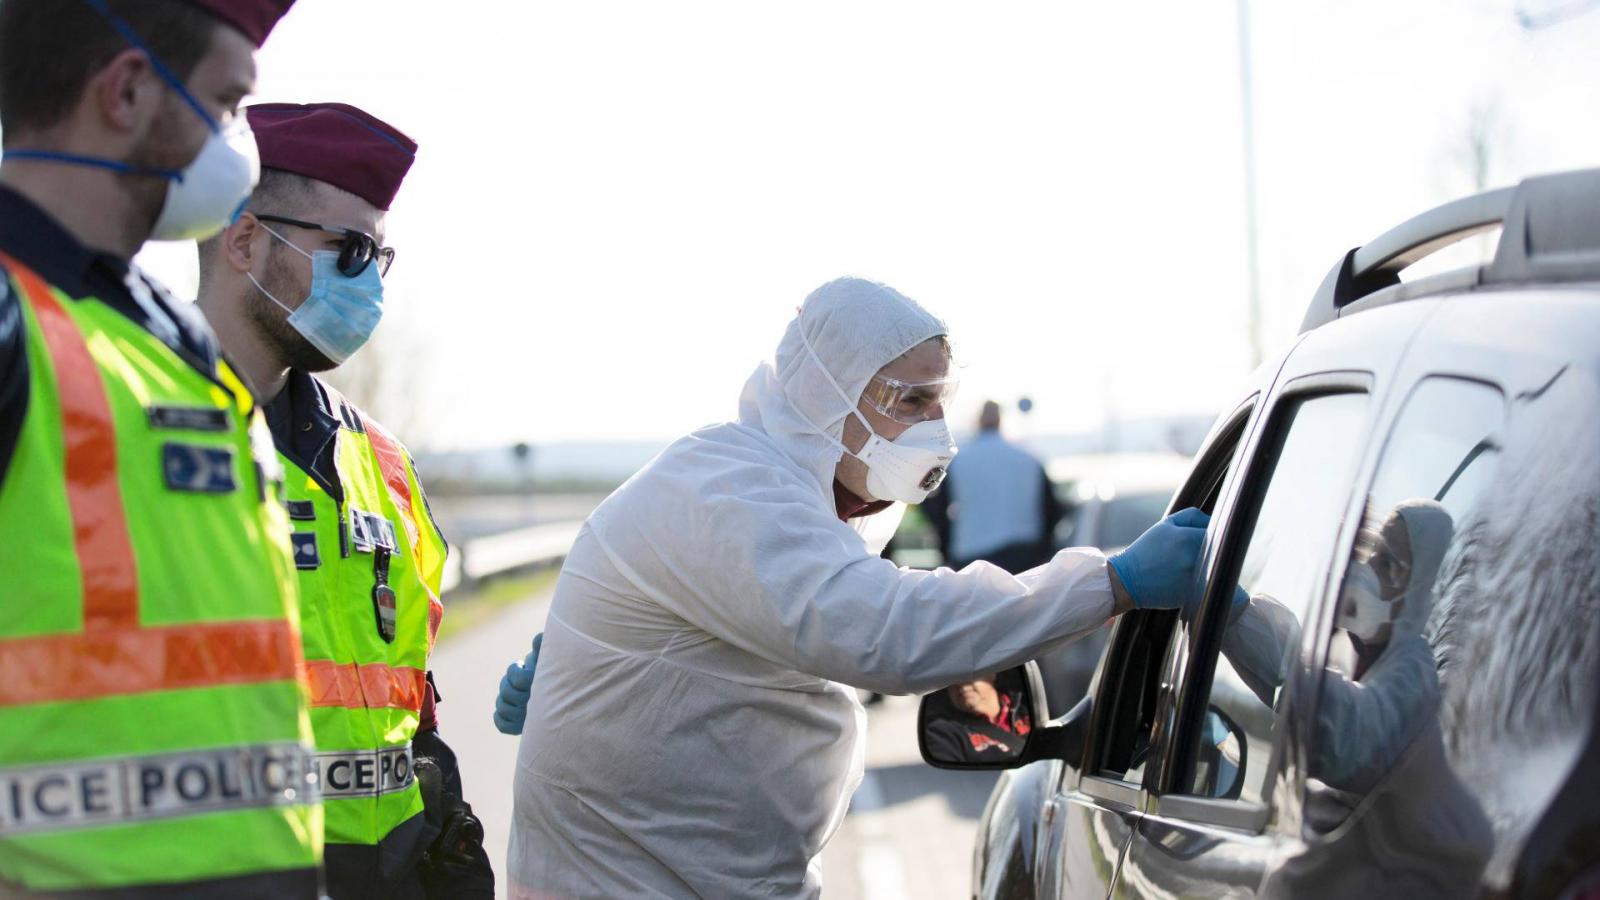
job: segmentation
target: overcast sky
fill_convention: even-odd
[[[424,3],[419,0],[300,0],[259,55],[259,101],[351,101],[410,133],[422,149],[388,221],[398,258],[386,284],[385,360],[416,369],[410,443],[437,449],[526,440],[665,438],[733,414],[740,386],[811,288],[841,273],[894,284],[949,321],[965,381],[955,415],[968,418],[985,397],[1036,399],[1031,431],[1091,429],[1105,417],[1219,411],[1249,372],[1237,24],[1234,2],[1088,3],[815,2],[788,5],[748,0]],[[1472,189],[1466,137],[1472,109],[1492,110],[1491,181],[1600,163],[1600,13],[1534,32],[1519,28],[1511,0],[1316,0],[1255,5],[1253,27],[1265,346],[1271,354],[1292,339],[1314,287],[1342,253],[1408,216]],[[192,250],[170,244],[142,258],[178,289],[193,291]]]

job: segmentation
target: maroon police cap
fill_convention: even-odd
[[[187,0],[193,5],[204,9],[242,33],[258,47],[263,44],[271,30],[292,5],[295,0]]]
[[[249,106],[245,111],[258,144],[261,166],[290,172],[330,184],[361,197],[380,209],[388,210],[413,162],[417,146],[415,142],[385,122],[351,105],[336,103],[301,104],[271,103]]]

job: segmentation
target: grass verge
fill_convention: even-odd
[[[440,644],[454,636],[471,630],[513,605],[552,588],[559,572],[559,566],[550,566],[536,571],[488,580],[472,590],[458,589],[445,598],[445,612],[437,638]]]

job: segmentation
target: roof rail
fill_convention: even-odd
[[[1498,189],[1449,202],[1404,222],[1365,245],[1348,251],[1323,280],[1302,324],[1301,333],[1358,310],[1346,309],[1362,299],[1361,309],[1465,287],[1543,281],[1600,280],[1600,168],[1533,177],[1512,188]],[[1489,265],[1440,276],[1400,288],[1400,271],[1436,251],[1497,225],[1503,228],[1493,261]]]

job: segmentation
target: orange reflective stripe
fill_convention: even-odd
[[[397,441],[380,426],[369,420],[363,421],[386,483],[398,506],[409,513],[412,503],[405,453]]]
[[[429,594],[428,628],[428,645],[430,654],[434,646],[442,621],[444,609],[441,601],[432,595],[430,589]]]
[[[386,485],[405,522],[414,546],[419,538],[418,525],[412,519],[413,511],[406,454],[397,441],[379,426],[370,420],[364,420],[367,435]]]
[[[286,620],[212,623],[17,638],[0,641],[0,707],[93,698],[227,684],[241,684],[296,679],[299,653],[298,638]]]
[[[327,660],[307,660],[305,664],[310,691],[312,707],[337,707],[351,709],[374,708],[393,708],[417,711],[421,709],[426,686],[425,671],[416,667],[392,666],[383,663],[363,664],[342,664]]]
[[[0,256],[33,312],[51,359],[61,407],[65,482],[82,582],[83,632],[0,639],[0,707],[137,694],[196,687],[297,679],[300,657],[298,636],[288,620],[215,622],[140,628],[137,570],[117,474],[117,438],[109,400],[99,368],[75,321],[43,278],[8,255]]]
[[[49,284],[37,274],[8,255],[0,255],[33,310],[53,362],[62,413],[65,479],[82,582],[84,625],[86,631],[137,627],[139,604],[136,567],[117,476],[115,427],[99,369],[76,323],[56,299]]]
[[[364,420],[370,444],[392,498],[400,511],[411,542],[413,562],[419,574],[418,580],[429,600],[429,621],[428,644],[431,653],[445,610],[432,588],[420,574],[424,568],[421,531],[422,523],[416,521],[416,510],[411,492],[406,454],[397,441],[380,426],[369,420]]]

